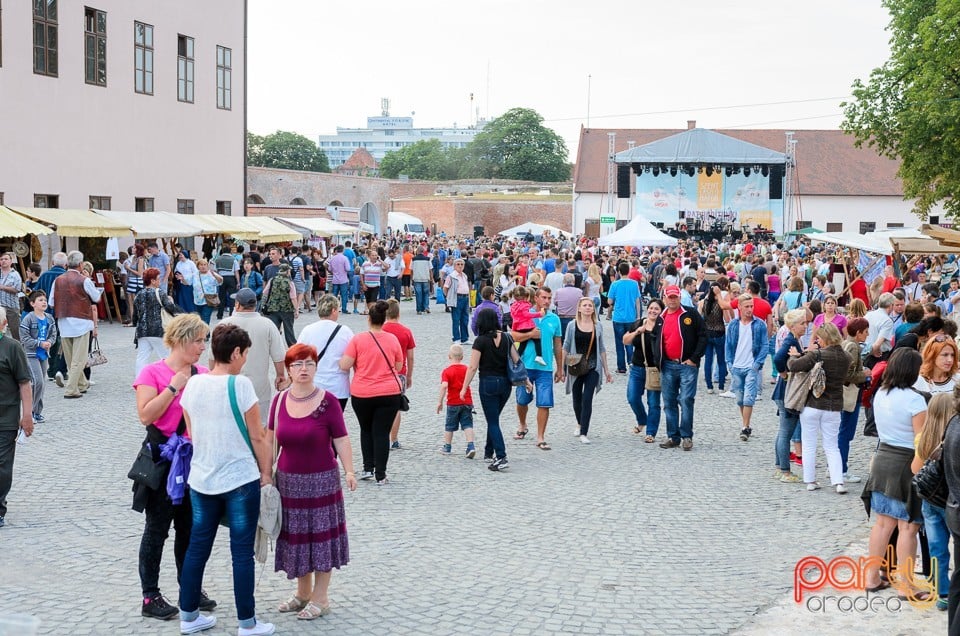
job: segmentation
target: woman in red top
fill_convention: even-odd
[[[856,268],[851,269],[851,276],[856,279],[850,284],[850,295],[852,299],[861,299],[868,307],[871,306],[867,285]]]

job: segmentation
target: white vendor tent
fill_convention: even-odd
[[[829,232],[807,235],[812,242],[823,242],[868,252],[891,256],[894,252],[912,254],[960,253],[960,247],[949,245],[914,228],[898,228],[861,234],[854,232]]]
[[[570,232],[562,230],[554,226],[529,222],[499,232],[499,234],[506,236],[515,236],[529,233],[537,237],[541,236],[544,231],[549,231],[553,237],[558,237],[560,233],[571,234]]]
[[[315,236],[321,237],[344,236],[348,236],[353,234],[357,231],[356,227],[351,226],[329,219],[317,217],[309,218],[276,217],[281,221],[291,226],[305,229],[311,232]]]
[[[200,236],[203,229],[198,225],[191,223],[187,215],[178,215],[160,211],[148,212],[136,212],[113,210],[93,210],[95,214],[119,223],[123,223],[129,225],[135,237],[163,238]]]
[[[677,239],[666,234],[655,227],[643,217],[637,216],[622,228],[612,233],[599,238],[598,243],[601,246],[632,247],[655,246],[672,246],[678,243]]]

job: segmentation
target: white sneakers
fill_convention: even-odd
[[[726,398],[734,398],[737,396],[731,391],[726,391],[724,392],[719,394],[719,397]]]
[[[268,636],[275,633],[275,628],[274,624],[257,621],[254,627],[248,628],[238,627],[238,636]]]
[[[844,484],[837,484],[836,487],[836,493],[839,494],[847,494],[848,492]]]
[[[855,475],[850,473],[844,473],[844,483],[859,483],[862,481],[861,477]]]
[[[193,634],[213,628],[217,622],[216,616],[212,616],[198,615],[197,619],[190,621],[180,620],[180,626],[181,634]]]
[[[811,482],[807,484],[807,491],[815,491],[820,489],[820,485],[816,482]]]
[[[582,444],[589,444],[591,443],[587,436],[585,435],[581,435],[579,439]]]

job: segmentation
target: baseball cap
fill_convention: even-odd
[[[243,288],[231,296],[238,304],[245,307],[255,305],[257,301],[256,293],[251,289],[247,288]]]
[[[664,293],[664,297],[676,296],[680,296],[680,290],[678,286],[674,285],[670,285],[665,288]]]

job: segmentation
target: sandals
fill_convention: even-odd
[[[536,447],[541,450],[547,451],[552,450],[552,449],[547,442],[543,441],[536,444]]]
[[[633,434],[642,434],[643,430],[640,426],[634,426],[632,430]]]
[[[521,440],[525,438],[529,431],[528,429],[525,429],[521,430],[517,430],[514,437],[515,440]]]
[[[302,610],[297,615],[297,619],[302,620],[314,620],[330,613],[330,607],[329,605],[321,607],[309,601]]]
[[[647,435],[644,439],[645,443],[655,443],[655,437],[651,435]]]
[[[278,606],[278,611],[281,613],[298,612],[304,609],[310,603],[306,600],[300,599],[294,595],[293,595]]]

